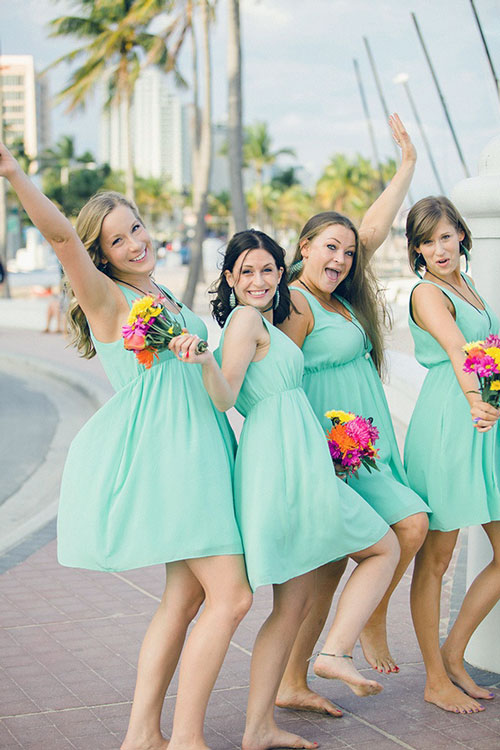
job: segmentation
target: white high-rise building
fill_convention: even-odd
[[[142,177],[164,177],[169,178],[174,188],[180,191],[190,184],[190,135],[187,108],[172,91],[169,77],[158,69],[148,68],[140,76],[135,87],[131,116],[131,127],[135,172]],[[125,118],[124,103],[113,105],[102,113],[101,126],[100,160],[109,163],[112,169],[124,172],[126,164],[126,142],[123,125]]]
[[[0,80],[3,108],[4,136],[7,146],[18,140],[23,140],[25,153],[34,159],[42,151],[49,146],[50,138],[50,115],[47,79],[37,76],[32,55],[0,55]]]

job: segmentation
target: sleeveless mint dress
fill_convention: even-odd
[[[366,418],[371,417],[380,434],[376,446],[380,452],[377,462],[380,471],[370,473],[362,466],[358,473],[358,480],[352,480],[352,486],[375,510],[390,525],[416,513],[429,511],[428,507],[410,487],[401,460],[387,402],[380,378],[370,356],[371,344],[349,303],[339,295],[338,298],[349,311],[354,322],[350,322],[341,315],[324,309],[316,298],[306,290],[293,286],[294,290],[299,291],[307,300],[314,318],[314,327],[303,343],[302,350],[305,360],[303,387],[316,415],[325,431],[331,429],[331,421],[324,416],[325,412],[334,409],[349,411]]]
[[[469,405],[459,385],[449,358],[436,339],[414,322],[410,311],[409,325],[414,340],[416,360],[428,370],[409,425],[405,446],[405,463],[410,484],[427,502],[431,509],[430,528],[434,530],[449,531],[500,519],[500,423],[484,434],[473,428]],[[478,311],[454,293],[434,284],[450,299],[456,311],[456,322],[467,342],[484,339],[490,334],[498,334],[500,322],[491,307],[483,300],[485,311]],[[432,284],[435,282],[424,280],[418,283]]]
[[[234,490],[236,517],[242,536],[248,579],[253,590],[262,585],[282,583],[331,561],[361,550],[379,541],[387,532],[388,526],[354,490],[336,477],[325,436],[302,389],[303,359],[301,351],[285,334],[262,318],[270,337],[270,349],[262,360],[250,363],[236,403],[236,408],[245,418],[237,451],[234,478]],[[216,357],[221,361],[225,331],[237,307],[226,320]]]
[[[115,571],[192,558],[226,554],[242,554],[242,545],[235,518],[232,492],[235,440],[226,418],[215,409],[203,385],[201,366],[182,363],[168,350],[159,353],[159,360],[148,370],[138,363],[133,353],[124,349],[122,340],[104,344],[94,339],[97,353],[116,393],[83,427],[71,444],[63,475],[58,520],[58,560],[63,565],[99,570]],[[176,317],[191,332],[205,339],[207,332],[204,323],[182,304],[181,311]],[[120,287],[131,306],[139,294],[125,287]]]

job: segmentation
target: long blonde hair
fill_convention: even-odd
[[[371,355],[377,371],[382,374],[384,367],[383,325],[390,326],[390,316],[383,297],[382,291],[379,287],[374,273],[366,258],[366,253],[359,238],[358,230],[350,219],[342,214],[332,211],[327,211],[315,215],[307,221],[299,236],[294,257],[290,268],[289,279],[291,283],[300,277],[302,270],[293,267],[302,260],[302,247],[306,241],[310,242],[319,234],[329,226],[339,224],[352,231],[355,238],[355,251],[352,266],[347,277],[340,283],[335,292],[345,299],[351,304],[356,316],[368,335],[372,345]]]
[[[96,193],[83,207],[78,216],[75,227],[77,234],[88,252],[95,266],[103,273],[109,276],[109,265],[106,261],[100,243],[102,224],[106,216],[117,206],[123,205],[129,208],[140,222],[143,223],[136,206],[123,195],[112,191]],[[68,326],[72,345],[76,347],[82,357],[89,359],[95,356],[96,352],[86,317],[75,296],[68,279],[64,275],[64,288],[69,300],[69,306],[67,314]]]

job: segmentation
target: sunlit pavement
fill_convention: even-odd
[[[35,750],[118,748],[125,732],[135,678],[135,668],[140,643],[163,589],[164,573],[161,566],[116,574],[62,568],[56,560],[54,516],[60,475],[68,442],[97,406],[113,393],[97,360],[81,361],[60,335],[42,335],[44,306],[39,300],[23,309],[32,316],[29,327],[19,327],[19,301],[1,302],[0,309],[0,380],[2,404],[11,405],[12,398],[20,401],[18,421],[3,406],[0,415],[2,445],[1,468],[5,486],[0,507],[0,549],[4,550],[1,558],[0,601],[0,748]],[[472,669],[475,680],[498,691],[497,700],[486,702],[486,712],[471,716],[454,716],[423,702],[424,670],[409,616],[409,573],[393,596],[390,612],[389,631],[391,649],[401,669],[400,674],[377,676],[365,663],[359,645],[353,653],[357,666],[382,682],[385,690],[374,698],[357,699],[345,686],[316,678],[310,684],[341,707],[345,716],[341,719],[277,709],[279,725],[318,742],[323,749],[346,748],[373,750],[402,747],[416,750],[457,748],[500,749],[500,676]],[[251,651],[257,630],[271,608],[271,589],[267,587],[257,591],[254,606],[235,634],[208,708],[206,741],[213,750],[239,747],[243,731]],[[388,392],[400,441],[422,373],[413,363],[405,330],[397,328],[391,337],[391,381]],[[447,628],[464,593],[466,538],[463,534],[444,586],[442,626]],[[178,683],[174,678],[165,701],[163,728],[168,737]],[[43,430],[35,429],[30,422],[43,420]],[[210,336],[215,342],[216,330],[211,326]]]

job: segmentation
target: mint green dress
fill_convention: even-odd
[[[159,353],[159,360],[148,370],[138,363],[133,353],[124,349],[123,342],[102,343],[94,339],[96,351],[116,393],[83,427],[71,444],[63,475],[58,520],[58,559],[62,565],[99,570],[116,571],[204,556],[242,553],[241,538],[235,521],[232,491],[232,472],[236,444],[226,418],[215,409],[203,385],[201,366],[182,363],[168,350]],[[206,338],[205,324],[183,305],[181,311],[176,317],[191,332]],[[120,287],[130,305],[140,295],[125,287]]]
[[[236,403],[236,408],[245,418],[238,446],[234,477],[234,491],[236,515],[242,537],[249,582],[253,590],[262,585],[282,583],[331,561],[364,549],[380,540],[388,532],[388,526],[358,494],[336,476],[324,433],[302,388],[303,358],[301,350],[282,332],[263,318],[263,322],[271,337],[270,349],[262,360],[250,363]],[[221,361],[224,333],[235,311],[226,320],[216,357]]]
[[[428,371],[418,398],[408,429],[405,446],[405,463],[410,484],[426,501],[431,509],[430,528],[434,530],[449,531],[500,519],[500,422],[488,432],[479,433],[472,424],[469,404],[460,387],[447,354],[434,337],[414,323],[410,311],[409,325],[414,341],[416,358]],[[483,300],[485,311],[479,311],[452,292],[434,284],[449,298],[455,308],[457,325],[467,341],[482,340],[491,334],[498,334],[500,322],[491,307]],[[417,283],[431,284],[435,282],[424,280]]]
[[[362,466],[358,473],[358,480],[352,480],[352,486],[376,511],[390,525],[418,512],[428,512],[429,508],[410,487],[401,460],[387,402],[380,378],[370,355],[371,343],[362,326],[357,320],[350,304],[340,296],[337,297],[352,315],[352,322],[337,313],[325,310],[316,298],[306,290],[293,285],[294,290],[299,291],[307,300],[314,318],[314,328],[304,341],[302,348],[305,361],[303,387],[316,415],[325,431],[331,429],[331,421],[324,416],[327,411],[337,409],[354,413],[365,418],[373,417],[373,424],[379,429],[379,438],[375,445],[380,454],[377,463],[380,471],[370,473]]]

